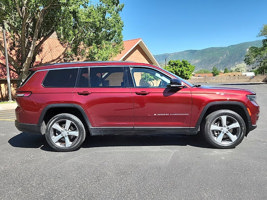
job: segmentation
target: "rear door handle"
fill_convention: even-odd
[[[81,91],[83,92],[78,92],[78,95],[82,95],[86,96],[90,94],[92,92],[85,91]]]
[[[147,95],[151,92],[143,91],[139,91],[141,92],[134,92],[138,95]]]

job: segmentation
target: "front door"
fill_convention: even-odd
[[[134,127],[136,128],[159,127],[157,128],[172,127],[176,128],[182,127],[184,128],[189,126],[190,122],[191,110],[191,95],[190,88],[185,88],[178,90],[174,90],[167,87],[170,82],[170,78],[162,73],[156,70],[149,68],[144,68],[132,67],[131,70],[131,74],[133,81],[134,86],[133,90],[134,110]]]

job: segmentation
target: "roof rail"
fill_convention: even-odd
[[[47,66],[56,65],[54,66],[59,65],[73,64],[88,63],[116,63],[120,62],[121,64],[121,62],[130,63],[135,63],[137,62],[129,61],[80,61],[76,62],[69,62],[55,63],[48,64],[50,63],[48,63],[40,66]]]

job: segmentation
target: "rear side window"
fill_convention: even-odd
[[[128,83],[127,75],[126,77],[124,67],[91,67],[90,70],[90,86],[93,87],[127,87]]]
[[[71,88],[75,86],[78,69],[59,69],[57,70],[51,70],[48,72],[44,81],[43,84],[44,87],[50,87],[67,88]]]

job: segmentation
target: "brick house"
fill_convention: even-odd
[[[156,59],[154,57],[149,50],[141,38],[137,38],[139,39],[128,40],[123,42],[124,49],[122,50],[120,54],[119,54],[111,60],[118,61],[130,61],[144,63],[152,64],[158,66],[160,66]]]

